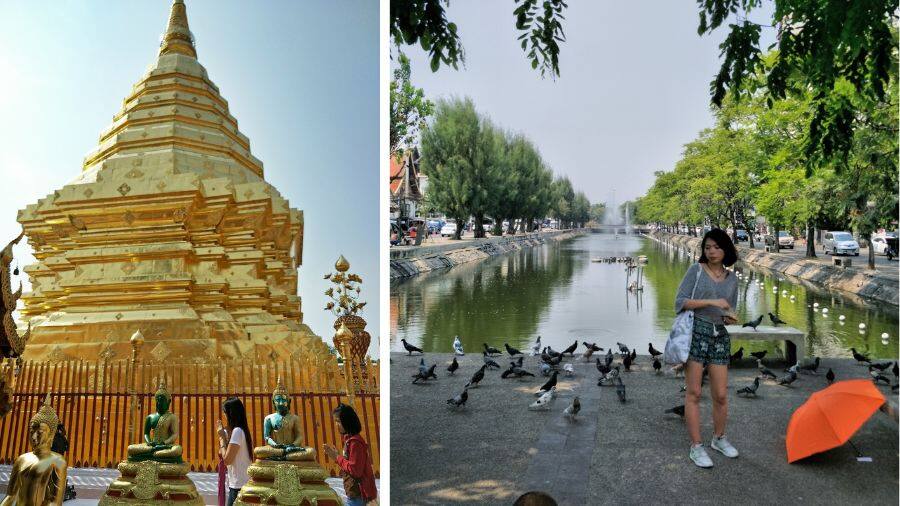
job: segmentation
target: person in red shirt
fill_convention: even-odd
[[[333,418],[343,441],[343,451],[341,455],[332,445],[324,444],[324,451],[326,456],[335,461],[341,469],[341,476],[343,480],[345,493],[348,497],[347,506],[362,506],[377,498],[377,490],[375,485],[374,474],[367,443],[360,435],[362,429],[360,421],[352,407],[341,403],[333,412]]]

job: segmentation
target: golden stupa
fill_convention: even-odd
[[[98,147],[86,156],[80,177],[17,214],[38,262],[27,267],[34,289],[23,296],[22,318],[31,324],[31,335],[22,358],[52,361],[92,357],[125,358],[132,354],[128,338],[139,329],[147,340],[139,359],[151,362],[196,362],[235,358],[270,359],[303,353],[327,353],[327,347],[302,321],[301,302],[297,292],[297,269],[302,259],[303,217],[264,177],[263,164],[250,153],[249,139],[238,130],[237,120],[229,114],[228,105],[198,59],[183,0],[174,0],[157,58],[124,101],[112,124],[101,133]]]

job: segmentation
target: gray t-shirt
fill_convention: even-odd
[[[732,311],[736,312],[737,296],[737,278],[734,273],[726,269],[726,278],[720,282],[714,281],[698,263],[694,263],[687,271],[680,285],[676,296],[675,305],[676,313],[682,312],[686,300],[695,299],[717,299],[722,298],[727,300],[731,306]],[[709,306],[694,310],[694,314],[715,323],[722,324],[724,312],[720,307]],[[692,298],[691,293],[694,286],[695,280],[697,280],[696,289]],[[698,268],[700,272],[699,281],[697,277]]]

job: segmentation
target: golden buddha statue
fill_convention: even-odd
[[[303,433],[300,419],[297,415],[290,413],[291,398],[279,377],[272,399],[275,408],[275,412],[266,416],[264,420],[263,437],[266,445],[254,448],[253,455],[259,459],[281,461],[307,461],[314,460],[315,454],[314,449],[303,446]]]
[[[62,456],[50,450],[59,420],[57,414],[50,405],[50,394],[48,393],[41,407],[31,420],[29,426],[29,440],[33,451],[20,456],[15,460],[12,468],[6,497],[0,502],[0,506],[29,506],[62,505],[64,497],[67,469],[67,464]]]
[[[177,440],[179,429],[179,424],[177,416],[168,410],[171,404],[171,396],[167,390],[164,381],[161,381],[159,388],[155,394],[155,398],[157,410],[145,419],[144,428],[144,443],[129,445],[127,451],[129,461],[134,462],[149,460],[168,463],[181,463],[182,447],[173,443]]]

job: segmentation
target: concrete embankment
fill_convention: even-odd
[[[484,238],[457,242],[452,241],[434,245],[428,245],[411,248],[399,248],[391,250],[390,271],[391,280],[412,276],[437,269],[453,267],[457,265],[543,244],[549,241],[559,241],[585,234],[583,229],[578,230],[558,230],[510,236]]]
[[[844,268],[775,253],[771,253],[742,246],[737,246],[740,259],[747,263],[798,278],[824,288],[839,290],[873,300],[898,305],[898,278],[870,272],[857,268]],[[655,240],[671,244],[699,255],[701,238],[660,232],[652,232],[646,236]]]

